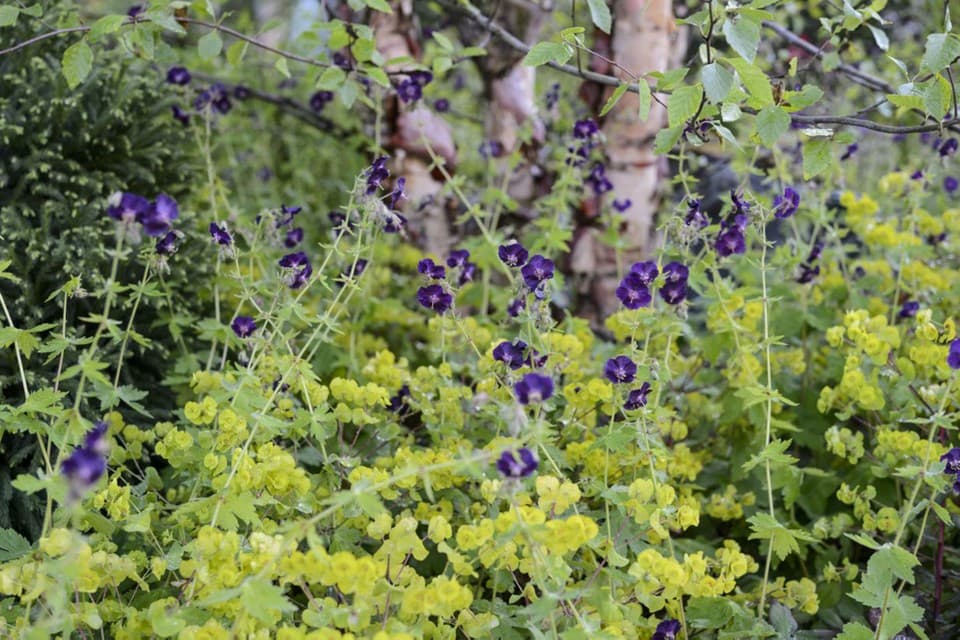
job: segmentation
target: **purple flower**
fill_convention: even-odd
[[[774,214],[776,218],[783,219],[790,217],[797,211],[800,200],[800,194],[791,187],[787,187],[784,191],[783,196],[779,195],[775,196],[773,203]]]
[[[820,269],[819,265],[813,266],[809,264],[805,263],[800,266],[801,271],[799,276],[797,276],[796,281],[801,284],[806,284],[812,282],[820,273]]]
[[[603,163],[597,162],[594,165],[586,179],[587,184],[591,186],[595,194],[599,196],[612,190],[614,186],[606,176],[605,171],[606,167]]]
[[[150,208],[150,202],[145,198],[136,194],[126,192],[114,194],[110,200],[110,205],[107,210],[107,215],[114,219],[124,221],[140,221]]]
[[[309,105],[312,110],[318,112],[322,111],[328,103],[332,101],[335,95],[331,91],[321,90],[312,94],[309,100]]]
[[[519,369],[524,363],[524,353],[527,348],[527,344],[519,339],[512,343],[505,341],[501,342],[493,351],[493,355],[494,359],[505,364],[511,369]]]
[[[156,237],[163,235],[169,230],[173,220],[179,216],[179,212],[177,203],[167,195],[162,193],[157,196],[155,203],[151,204],[148,210],[142,217],[141,221],[145,231],[149,236]]]
[[[910,178],[915,181],[917,180],[921,180],[924,178],[924,174],[922,170],[918,169],[911,174]]]
[[[423,307],[442,313],[450,309],[453,301],[452,295],[446,292],[440,284],[432,284],[420,288],[417,293],[417,300]]]
[[[950,368],[955,370],[960,368],[960,338],[954,340],[950,343],[947,361]]]
[[[605,377],[612,383],[617,384],[630,383],[635,379],[637,370],[636,364],[628,357],[624,355],[620,355],[610,359],[606,363],[604,369]]]
[[[249,98],[252,94],[251,90],[247,87],[242,85],[236,85],[233,90],[234,97],[241,101]]]
[[[627,410],[636,410],[646,406],[651,387],[650,383],[645,381],[642,384],[640,388],[631,390],[624,404],[624,408]]]
[[[722,257],[727,257],[733,254],[743,254],[746,250],[746,241],[742,230],[736,226],[732,226],[723,230],[718,234],[715,246],[717,253]]]
[[[462,286],[469,282],[473,281],[476,275],[477,269],[477,264],[468,262],[462,266],[458,280],[458,285]]]
[[[526,284],[531,289],[536,289],[545,281],[554,277],[554,264],[552,260],[548,259],[541,255],[537,254],[530,258],[526,265],[521,268],[521,273]]]
[[[337,52],[333,54],[332,59],[333,64],[338,67],[345,70],[349,70],[351,67],[349,59],[343,53]]]
[[[450,107],[450,103],[448,99],[444,98],[439,98],[434,103],[434,109],[439,113],[444,113],[448,112]]]
[[[947,193],[952,194],[957,191],[958,187],[960,184],[956,178],[952,176],[948,176],[944,178],[943,185],[944,189]]]
[[[445,264],[451,268],[460,267],[466,264],[470,256],[470,252],[464,249],[452,250]]]
[[[517,317],[526,307],[526,300],[522,297],[517,297],[510,302],[507,307],[507,312],[509,316],[513,317]]]
[[[498,158],[504,154],[504,146],[499,140],[490,140],[482,143],[480,146],[478,151],[483,158]]]
[[[386,166],[387,156],[380,156],[374,160],[367,172],[367,195],[373,194],[382,187],[383,182],[389,175],[389,171]]]
[[[348,272],[344,273],[346,277],[355,277],[361,275],[365,270],[368,265],[368,259],[358,258],[355,263],[351,267]]]
[[[958,143],[957,139],[951,137],[945,141],[941,144],[938,150],[940,157],[947,157],[954,154],[958,148]]]
[[[109,447],[109,442],[106,436],[107,426],[105,422],[97,422],[94,426],[85,436],[83,444],[75,449],[61,464],[61,472],[67,479],[70,485],[70,493],[73,498],[77,498],[99,480],[106,471],[106,454]]]
[[[677,635],[681,631],[681,626],[680,622],[674,619],[668,619],[659,623],[653,635],[651,640],[675,640]]]
[[[688,212],[685,218],[685,223],[687,226],[691,226],[702,229],[709,225],[709,220],[701,209],[701,201],[698,199],[690,199],[688,203]]]
[[[179,66],[174,66],[169,69],[166,76],[167,83],[178,85],[187,85],[191,79],[191,74],[185,67]]]
[[[213,108],[221,114],[225,114],[229,112],[232,107],[229,93],[226,88],[222,83],[217,82],[210,86],[211,102]]]
[[[548,376],[533,372],[523,375],[523,378],[514,384],[514,391],[518,401],[525,405],[533,403],[539,403],[548,399],[553,395],[554,389],[554,384],[552,379]]]
[[[284,240],[285,247],[290,248],[294,248],[303,240],[304,234],[303,229],[299,227],[287,231]]]
[[[398,233],[407,225],[407,218],[400,214],[395,212],[385,216],[384,215],[383,224],[383,231],[386,233]]]
[[[433,260],[429,258],[424,258],[418,262],[417,269],[418,273],[425,275],[431,279],[439,280],[445,278],[446,274],[445,266],[435,264]]]
[[[612,205],[613,209],[619,213],[623,213],[627,210],[632,206],[632,199],[626,198],[622,200],[616,199],[613,200]]]
[[[735,191],[731,191],[731,200],[734,207],[734,215],[744,215],[750,211],[751,204],[744,199],[741,195]]]
[[[405,177],[399,177],[396,181],[394,187],[389,196],[389,207],[394,210],[398,209],[398,204],[402,201],[407,199],[407,195],[405,191]]]
[[[297,289],[304,285],[312,274],[312,266],[308,257],[303,251],[299,251],[285,255],[278,262],[279,266],[288,271],[285,280],[288,286],[292,289]]]
[[[412,79],[408,78],[400,81],[396,87],[397,93],[403,103],[408,103],[418,101],[422,96],[422,85]]]
[[[211,92],[207,90],[203,90],[195,97],[193,105],[195,110],[202,111],[210,102],[212,98]]]
[[[629,272],[637,275],[640,279],[641,283],[647,286],[651,286],[659,274],[659,271],[655,261],[645,261],[632,264],[629,271]]]
[[[529,253],[519,242],[515,241],[511,243],[499,246],[498,251],[498,255],[501,261],[509,267],[514,268],[524,265],[527,261]]]
[[[538,461],[534,455],[528,448],[524,447],[517,452],[519,456],[515,457],[510,451],[504,451],[496,464],[497,468],[505,477],[516,479],[529,476],[537,469]]]
[[[170,231],[161,238],[158,239],[155,245],[155,250],[158,255],[165,256],[169,256],[175,253],[177,248],[176,243],[178,237],[176,232]]]
[[[281,206],[280,212],[277,216],[276,227],[282,227],[293,223],[295,216],[302,211],[302,206],[287,206],[283,204]]]
[[[545,103],[547,110],[551,110],[556,104],[559,100],[560,87],[559,83],[554,83],[548,91],[545,96]]]
[[[248,316],[238,316],[231,322],[231,327],[234,332],[239,338],[244,339],[249,337],[256,331],[257,327],[253,318]]]
[[[941,456],[940,461],[946,464],[945,470],[950,473],[960,473],[960,448],[954,447],[942,456]]]
[[[686,298],[687,292],[687,282],[689,271],[687,267],[678,262],[671,262],[664,267],[663,272],[666,277],[666,281],[659,291],[661,298],[669,304],[675,305],[680,303]]]
[[[911,318],[915,317],[919,309],[920,305],[918,301],[906,301],[902,306],[898,314],[898,317],[903,318]]]
[[[188,113],[184,111],[177,105],[171,106],[172,112],[174,118],[181,122],[182,125],[187,126],[189,125],[190,117]]]
[[[848,146],[844,152],[840,157],[840,161],[844,161],[847,160],[857,153],[859,147],[857,143],[853,143]]]
[[[652,297],[648,287],[640,274],[630,271],[622,280],[615,292],[617,297],[627,309],[632,310],[647,306],[652,302]]]
[[[573,129],[573,136],[578,139],[588,139],[599,132],[599,128],[596,122],[590,118],[575,121]]]
[[[209,226],[209,232],[211,236],[216,242],[218,244],[224,246],[228,246],[232,245],[233,240],[231,235],[225,225],[222,226],[212,221]]]
[[[422,70],[417,70],[409,73],[410,80],[412,81],[421,87],[423,87],[433,81],[434,76],[430,71]]]

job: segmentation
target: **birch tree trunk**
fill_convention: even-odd
[[[606,142],[609,162],[606,175],[615,187],[607,197],[622,200],[629,199],[632,204],[623,214],[625,224],[621,232],[627,246],[623,259],[624,265],[651,256],[656,248],[655,220],[659,202],[659,183],[664,174],[663,163],[652,151],[655,134],[666,124],[666,110],[655,102],[646,121],[641,122],[638,116],[639,106],[637,94],[627,93],[607,115],[602,127]],[[612,48],[613,58],[617,64],[634,74],[641,75],[654,71],[665,71],[685,50],[685,39],[681,37],[675,24],[671,0],[616,0]],[[601,242],[598,231],[591,229],[577,234],[571,265],[587,279],[588,293],[601,317],[616,309],[617,302],[614,293],[618,283],[616,250]],[[628,82],[630,77],[623,71],[614,67],[611,71]]]
[[[394,175],[404,177],[409,201],[404,213],[408,220],[409,231],[421,248],[439,258],[445,257],[452,247],[454,238],[442,199],[438,197],[443,185],[431,172],[431,152],[443,158],[451,172],[456,162],[456,151],[450,126],[441,116],[433,111],[421,100],[414,106],[405,106],[393,97],[397,105],[388,121],[392,129],[389,139],[393,154],[391,165]],[[415,43],[411,0],[396,0],[391,3],[392,13],[372,12],[371,23],[378,50],[386,60],[404,57],[418,58],[420,52]]]

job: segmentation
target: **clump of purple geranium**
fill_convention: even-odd
[[[179,217],[179,209],[175,200],[169,196],[161,192],[152,203],[138,194],[126,192],[116,192],[108,201],[107,215],[111,218],[122,222],[136,236],[134,224],[139,224],[147,235],[153,237],[160,237],[165,235],[170,231],[173,221]]]
[[[496,463],[497,468],[506,478],[517,479],[529,476],[538,468],[538,461],[530,449],[523,447],[517,451],[517,455],[509,451],[504,451]]]
[[[950,473],[955,475],[955,480],[953,484],[953,491],[960,494],[960,448],[954,447],[942,456],[941,455],[940,461],[946,463],[945,472]]]

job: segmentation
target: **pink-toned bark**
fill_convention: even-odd
[[[405,214],[409,222],[411,234],[426,252],[442,257],[450,251],[453,238],[442,200],[439,196],[443,184],[431,173],[430,151],[443,158],[451,169],[456,163],[456,149],[450,125],[438,114],[422,103],[415,106],[403,105],[398,99],[392,122],[388,123],[393,129],[389,138],[393,157],[392,166],[393,174],[406,178],[406,190],[409,202]],[[404,57],[418,58],[420,52],[412,35],[412,2],[408,0],[392,1],[393,14],[374,12],[370,20],[378,50],[387,60]],[[400,69],[388,68],[393,72]]]

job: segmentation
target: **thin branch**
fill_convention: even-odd
[[[35,43],[51,38],[75,32],[85,32],[89,31],[91,27],[87,26],[74,27],[59,29],[45,33],[39,35],[16,44],[6,49],[0,51],[0,56],[11,53]]]
[[[896,89],[884,80],[863,72],[846,63],[840,63],[836,69],[849,76],[857,82],[872,89],[882,91],[886,93],[896,93]],[[822,49],[802,38],[788,29],[771,21],[763,21],[763,26],[773,31],[792,44],[804,50],[816,58],[822,56]]]
[[[911,126],[902,126],[888,125],[861,118],[846,116],[791,114],[791,118],[797,122],[811,124],[828,124],[846,126],[850,126],[882,133],[896,135],[939,131],[944,128],[960,126],[960,119],[955,118],[935,123]]]

